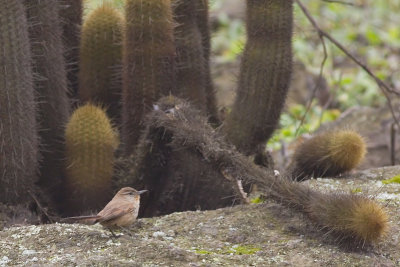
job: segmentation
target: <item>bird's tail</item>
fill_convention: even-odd
[[[83,224],[92,225],[98,222],[98,219],[101,217],[97,215],[89,215],[87,216],[83,216],[69,217],[61,219],[61,222],[64,223],[79,223]]]

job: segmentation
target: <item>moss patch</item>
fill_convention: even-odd
[[[397,175],[389,179],[385,180],[382,181],[383,184],[398,183],[400,183],[400,174],[398,175]]]

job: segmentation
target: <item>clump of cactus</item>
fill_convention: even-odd
[[[82,102],[90,101],[94,103],[99,103],[107,108],[107,114],[113,119],[119,120],[120,116],[120,108],[122,85],[121,81],[122,63],[122,33],[123,19],[120,13],[109,4],[104,4],[89,14],[83,25],[80,45],[79,90],[79,97]]]
[[[289,168],[291,178],[298,180],[302,180],[313,177],[324,177],[335,176],[353,169],[359,165],[364,158],[366,151],[365,139],[356,132],[351,130],[333,130],[316,135],[300,144],[296,149],[292,159],[291,165]]]
[[[30,200],[29,191],[34,191],[34,184],[37,180],[38,154],[38,134],[35,114],[36,104],[34,97],[32,66],[32,61],[25,8],[22,1],[16,1],[0,0],[0,115],[0,202],[9,203],[23,203]]]
[[[122,114],[122,134],[125,147],[125,151],[128,155],[133,151],[136,144],[143,129],[143,116],[151,109],[154,102],[162,95],[168,95],[173,91],[174,77],[174,62],[175,50],[173,32],[173,20],[170,0],[127,0],[125,8],[125,38],[123,52],[123,62],[124,66],[123,77],[123,88],[122,99],[123,103]]]
[[[254,154],[260,144],[265,144],[272,134],[278,122],[288,90],[292,71],[292,54],[291,49],[292,27],[292,1],[270,0],[247,0],[247,16],[246,20],[247,30],[247,42],[243,54],[240,70],[236,99],[231,113],[226,122],[227,139],[237,147],[243,154]]]
[[[114,157],[114,153],[119,143],[118,136],[111,124],[104,110],[91,104],[87,104],[74,111],[67,125],[65,133],[66,147],[66,171],[67,175],[66,182],[66,188],[67,210],[78,211],[101,208],[109,198],[109,194],[111,191],[111,180],[113,175]]]
[[[224,139],[220,132],[214,130],[207,122],[206,117],[188,103],[177,98],[162,98],[157,103],[157,109],[148,114],[146,122],[147,126],[145,133],[142,137],[136,156],[138,165],[131,181],[136,185],[150,189],[149,197],[143,200],[143,211],[146,216],[157,215],[174,210],[195,209],[198,204],[204,209],[220,205],[225,206],[231,202],[236,188],[237,195],[241,195],[239,186],[233,186],[241,181],[244,188],[250,183],[257,184],[260,192],[267,197],[278,201],[305,214],[314,223],[328,232],[333,234],[339,241],[348,242],[355,245],[378,242],[386,233],[388,226],[387,214],[384,208],[372,199],[361,195],[355,195],[338,192],[319,192],[312,189],[307,185],[290,180],[284,176],[275,176],[270,169],[255,165],[249,158],[238,152],[228,143]],[[177,184],[184,186],[177,188]]]

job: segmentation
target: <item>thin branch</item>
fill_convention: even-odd
[[[396,163],[396,142],[397,130],[398,130],[396,125],[394,124],[396,123],[392,123],[391,125],[390,138],[390,144],[391,160],[391,164],[393,167]]]
[[[387,100],[387,102],[393,118],[397,125],[400,127],[400,123],[397,117],[394,112],[392,103],[388,93],[392,93],[400,97],[400,92],[394,89],[389,86],[383,81],[376,76],[369,68],[353,55],[339,42],[335,39],[328,33],[322,30],[318,25],[305,6],[301,2],[300,0],[294,0],[299,6],[304,14],[312,25],[317,31],[319,36],[326,38],[344,53],[344,54],[365,71],[366,71],[369,76],[372,77],[379,87]]]
[[[353,3],[343,1],[335,0],[321,0],[324,2],[333,3],[346,5],[353,6],[357,6]]]
[[[295,135],[296,136],[297,136],[300,129],[305,120],[306,116],[311,108],[313,99],[314,99],[317,91],[320,87],[323,77],[323,72],[326,61],[328,57],[327,49],[326,46],[325,41],[322,35],[320,34],[318,34],[320,39],[323,46],[323,51],[324,55],[323,59],[321,63],[319,74],[317,82],[314,87],[308,104],[305,112],[301,119],[300,123],[296,130]]]
[[[29,191],[27,191],[29,195],[30,195],[35,202],[38,208],[46,217],[50,223],[54,223],[55,219],[54,221],[53,217],[48,214],[46,209],[42,206],[38,200],[32,192],[28,190]]]
[[[243,191],[242,181],[239,179],[234,178],[227,169],[223,169],[222,168],[221,173],[227,180],[234,182],[237,192],[238,191],[243,203],[250,204],[250,201],[247,196],[247,193]]]

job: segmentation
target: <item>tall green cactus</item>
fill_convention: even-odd
[[[120,102],[122,87],[121,79],[122,65],[122,16],[109,3],[102,6],[90,13],[82,28],[82,32],[80,50],[79,85],[79,99],[84,102],[90,101],[98,103],[106,107],[108,115],[113,119],[119,120],[120,116]]]
[[[65,57],[67,65],[67,76],[69,91],[69,95],[73,99],[77,99],[78,85],[78,70],[79,52],[80,34],[82,21],[83,9],[83,0],[60,0],[61,9],[60,14],[62,19],[63,31],[63,37],[65,49]]]
[[[176,81],[177,83],[175,95],[189,100],[199,109],[206,112],[207,108],[207,98],[205,89],[206,85],[205,74],[205,60],[202,42],[202,36],[197,23],[197,0],[175,0],[173,6],[173,11],[175,20],[177,25],[174,30],[175,42],[177,56],[176,59]]]
[[[226,126],[227,138],[242,152],[246,154],[253,154],[258,146],[265,143],[271,136],[278,122],[287,93],[291,76],[292,57],[291,46],[293,16],[292,11],[292,0],[247,0],[247,41],[244,51],[241,66],[236,99],[230,115],[227,119]]]
[[[172,92],[174,81],[174,61],[175,49],[173,39],[173,22],[171,4],[171,0],[127,0],[125,8],[126,12],[125,42],[123,52],[123,56],[124,72],[123,70],[122,117],[123,124],[122,131],[126,153],[130,154],[137,143],[140,133],[143,128],[143,116],[152,108],[152,104],[162,95],[167,95]]]
[[[33,189],[34,183],[37,179],[38,147],[38,140],[36,124],[34,94],[32,72],[32,63],[28,32],[28,27],[26,17],[26,11],[22,1],[18,1],[0,0],[0,202],[9,203],[20,203],[28,200],[29,196],[28,191]]]
[[[40,185],[57,194],[57,189],[60,185],[64,175],[63,171],[64,147],[64,128],[69,116],[69,103],[67,95],[67,85],[65,61],[63,56],[62,31],[59,14],[59,3],[52,0],[25,0],[25,4],[27,8],[28,21],[30,26],[29,31],[35,77],[34,84],[36,93],[39,130],[41,145],[41,153],[42,157],[40,169]]]
[[[118,137],[111,124],[105,112],[91,103],[76,109],[67,125],[65,133],[66,146],[67,176],[66,182],[67,194],[67,205],[66,210],[70,213],[93,209],[101,208],[109,198],[111,186],[111,179],[113,174],[114,156],[114,152],[118,145]]]

